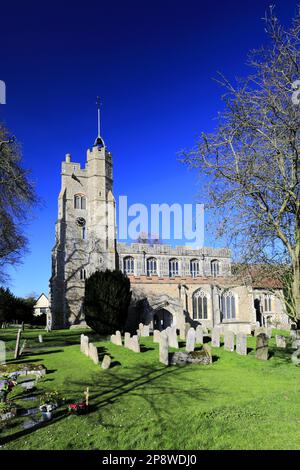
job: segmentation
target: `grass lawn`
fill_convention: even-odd
[[[182,367],[166,367],[158,362],[158,346],[152,342],[152,338],[142,338],[142,352],[138,354],[101,339],[89,331],[89,335],[97,345],[101,354],[108,353],[113,357],[113,368],[104,371],[79,351],[79,338],[81,331],[71,330],[43,332],[44,342],[40,345],[36,339],[41,330],[26,330],[23,336],[30,350],[19,362],[43,363],[48,371],[46,378],[39,383],[34,393],[37,397],[45,390],[57,390],[68,400],[83,398],[83,391],[89,386],[91,410],[88,415],[78,416],[68,415],[64,406],[58,410],[53,420],[36,429],[23,429],[23,423],[28,417],[18,417],[0,428],[0,449],[109,449],[154,449],[300,449],[300,368],[290,363],[290,353],[277,349],[273,337],[270,343],[271,358],[266,362],[255,359],[255,338],[248,338],[249,353],[245,358],[226,351],[222,348],[213,348],[214,362],[208,366],[190,365]],[[0,339],[8,342],[8,363],[12,363],[16,333],[14,329],[0,330]],[[20,407],[38,406],[38,402],[25,402],[22,398],[26,395],[21,386],[16,386],[11,396]]]

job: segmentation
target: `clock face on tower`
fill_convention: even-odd
[[[77,225],[80,227],[84,227],[86,223],[85,219],[82,217],[78,217],[76,220]]]

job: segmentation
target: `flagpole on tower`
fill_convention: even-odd
[[[98,116],[98,138],[100,138],[100,109],[101,101],[100,103],[100,98],[98,95],[97,99],[96,104],[97,102]]]

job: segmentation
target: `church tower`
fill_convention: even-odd
[[[93,146],[87,150],[87,161],[84,169],[79,164],[71,161],[71,155],[67,154],[62,164],[61,179],[61,189],[58,199],[58,218],[56,224],[56,241],[52,253],[52,274],[50,280],[50,300],[52,319],[52,328],[59,328],[82,323],[84,319],[82,308],[82,302],[84,294],[85,279],[97,270],[116,269],[116,241],[115,200],[113,194],[112,155],[107,150],[103,139],[100,134],[100,104],[98,100],[98,134]]]

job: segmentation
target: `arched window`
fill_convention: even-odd
[[[272,312],[272,295],[270,294],[264,293],[262,297],[260,298],[261,308],[262,306],[261,310],[264,312]]]
[[[86,270],[82,268],[81,270],[80,268],[80,280],[85,280],[86,278]]]
[[[156,258],[151,257],[153,258],[147,258],[147,276],[157,275],[157,262]]]
[[[199,260],[195,259],[194,259],[190,261],[190,269],[191,275],[192,277],[196,277],[199,276]]]
[[[236,309],[235,298],[233,292],[229,290],[229,291],[224,292],[221,296],[220,303],[222,319],[235,319],[236,317]]]
[[[207,319],[208,317],[208,295],[204,290],[200,289],[200,290],[196,291],[193,296],[193,319],[198,320]]]
[[[219,274],[219,261],[217,260],[212,260],[211,263],[211,274],[213,277],[217,277]]]
[[[125,257],[123,261],[123,267],[124,273],[129,274],[134,274],[134,258],[130,256],[126,257]]]
[[[74,208],[77,209],[86,209],[86,198],[85,196],[80,194],[76,194],[74,197]]]
[[[179,275],[179,264],[177,259],[174,258],[169,260],[169,275],[170,277],[174,277]]]

